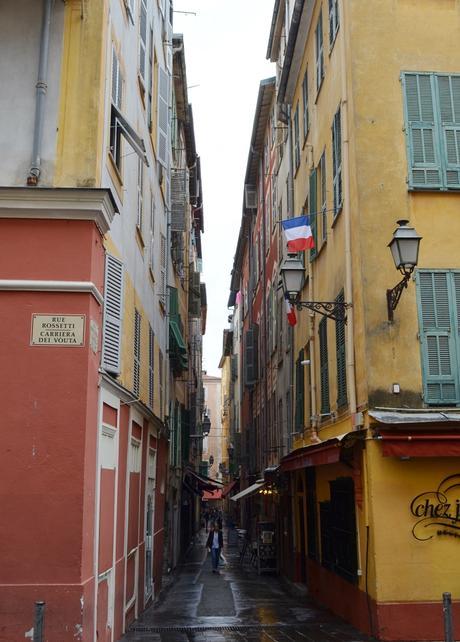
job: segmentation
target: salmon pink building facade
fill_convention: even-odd
[[[176,427],[169,420],[176,403],[174,380],[186,374],[200,386],[201,350],[195,350],[189,360],[190,345],[201,345],[201,286],[196,268],[193,321],[189,323],[191,292],[188,269],[200,262],[202,219],[193,214],[189,184],[197,185],[197,162],[190,107],[173,87],[172,4],[167,0],[63,2],[25,0],[0,8],[0,85],[9,89],[0,95],[0,278],[2,441],[0,600],[0,640],[11,642],[42,636],[50,642],[116,642],[139,614],[159,595],[171,531],[168,527],[169,444]],[[190,138],[179,168],[171,140],[184,140],[186,128]],[[171,243],[171,212],[183,222]],[[183,249],[191,246],[192,229],[196,251],[187,258],[187,279]],[[179,286],[182,317],[172,307]],[[180,169],[184,179],[179,185],[171,178]],[[191,413],[191,398],[185,398],[184,409]]]

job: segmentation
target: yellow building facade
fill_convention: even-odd
[[[457,613],[460,582],[453,570],[460,559],[458,506],[460,499],[460,373],[459,366],[460,254],[458,250],[460,192],[460,56],[457,45],[460,25],[460,2],[413,2],[317,0],[291,3],[286,52],[278,73],[278,104],[290,110],[294,215],[309,214],[316,247],[304,254],[305,284],[299,298],[309,302],[338,302],[331,319],[307,309],[299,310],[294,335],[297,440],[280,467],[287,475],[295,530],[296,579],[306,583],[315,598],[381,640],[439,640],[442,636],[442,593],[451,592]],[[386,294],[400,279],[387,246],[399,220],[407,221],[399,229],[414,228],[422,239],[417,263],[390,321]],[[282,41],[285,18],[284,3],[276,3],[270,42]]]

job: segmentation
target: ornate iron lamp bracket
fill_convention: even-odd
[[[401,297],[403,291],[407,286],[411,276],[414,270],[414,267],[407,269],[399,269],[403,275],[403,279],[399,282],[391,289],[387,289],[386,293],[387,299],[388,322],[393,323],[394,319],[394,311],[398,304]]]
[[[293,304],[299,311],[303,308],[306,308],[336,321],[343,320],[346,324],[346,317],[345,313],[346,309],[352,307],[352,304],[344,302],[339,302],[335,301],[329,302],[305,301],[294,301]]]

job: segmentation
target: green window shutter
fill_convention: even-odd
[[[453,286],[450,272],[430,272],[418,271],[417,276],[417,287],[419,311],[419,321],[421,344],[424,401],[428,404],[454,404],[460,401],[458,381],[456,346],[458,342],[458,326],[455,322],[456,312],[454,305],[452,288],[457,284],[456,294],[460,296],[460,284],[457,279]]]
[[[345,318],[338,318],[335,325],[336,331],[336,353],[337,375],[337,402],[338,408],[347,404],[347,390],[346,367],[345,336]],[[343,291],[336,297],[336,302],[344,302],[344,294]]]
[[[296,363],[296,387],[295,424],[295,428],[296,432],[303,432],[304,428],[304,366],[301,364],[304,359],[304,352],[302,348],[299,353]]]
[[[442,135],[443,155],[445,160],[444,177],[444,183],[447,188],[460,188],[460,76],[454,76],[438,75],[437,79]]]
[[[334,116],[332,128],[332,142],[333,164],[333,171],[334,219],[338,214],[342,207],[342,161],[341,138],[341,113],[340,106]]]
[[[434,78],[428,74],[418,74],[404,73],[403,78],[403,87],[405,100],[406,132],[409,161],[409,188],[442,188],[442,176],[439,149],[438,129],[436,125],[436,106],[434,96]]]
[[[320,373],[321,395],[321,414],[325,414],[330,412],[329,382],[328,361],[327,329],[327,318],[323,317],[319,324],[319,341],[320,363]]]
[[[317,170],[315,169],[310,173],[309,186],[309,206],[310,224],[313,236],[314,244],[313,248],[310,251],[310,261],[314,260],[317,254],[317,244],[318,240],[317,227]]]

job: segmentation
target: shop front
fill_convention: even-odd
[[[442,593],[452,593],[454,621],[460,622],[460,573],[460,425],[453,422],[441,426],[434,421],[419,423],[406,423],[401,415],[390,423],[386,414],[369,412],[367,430],[356,431],[295,450],[282,460],[281,469],[289,478],[294,540],[295,570],[289,579],[306,584],[311,597],[363,631],[382,641],[423,640],[444,640],[443,626]]]

